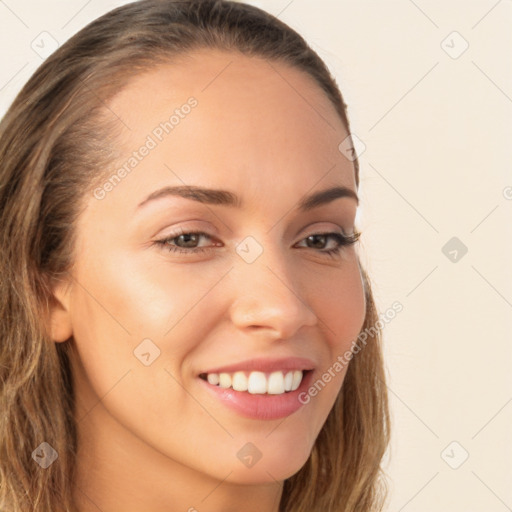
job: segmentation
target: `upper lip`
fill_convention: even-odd
[[[287,358],[254,358],[220,367],[211,368],[200,373],[212,374],[210,373],[233,373],[237,371],[253,371],[270,372],[282,370],[310,370],[314,369],[314,363],[309,359],[297,357],[289,357]]]

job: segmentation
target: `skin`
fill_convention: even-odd
[[[277,511],[283,482],[303,466],[342,386],[346,367],[310,402],[284,420],[257,420],[244,418],[207,393],[198,378],[199,371],[256,357],[307,357],[315,362],[314,382],[350,347],[364,321],[365,303],[356,246],[346,246],[333,258],[321,252],[336,245],[332,239],[307,245],[307,236],[324,231],[353,233],[357,204],[353,198],[340,198],[308,212],[298,213],[297,203],[306,194],[336,185],[356,190],[353,164],[337,148],[348,134],[333,106],[317,84],[301,71],[264,60],[221,51],[203,50],[137,77],[109,103],[109,108],[127,125],[115,143],[123,155],[112,169],[123,164],[144,142],[153,129],[193,95],[199,104],[118,184],[100,200],[89,193],[77,226],[77,256],[68,281],[62,281],[54,289],[58,302],[51,315],[54,341],[72,343],[77,356],[72,359],[79,434],[78,470],[75,491],[80,512],[147,511]],[[242,209],[221,205],[205,205],[185,198],[165,197],[136,208],[150,193],[164,186],[185,184],[228,189],[245,201]],[[173,235],[179,228],[208,232],[196,245],[213,249],[206,254],[172,253],[154,241]],[[150,366],[144,366],[133,354],[134,349],[147,337],[162,351]],[[248,235],[260,244],[264,252],[252,263],[247,263],[234,249]],[[263,456],[251,469],[240,462],[236,453],[250,441]],[[188,247],[180,238],[173,244]]]

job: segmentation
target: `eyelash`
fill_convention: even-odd
[[[336,232],[322,232],[309,235],[302,240],[315,236],[324,236],[336,240],[337,244],[335,248],[327,250],[318,250],[319,253],[324,254],[333,258],[339,255],[339,254],[343,248],[354,244],[358,241],[361,235],[361,232],[355,232],[350,235],[346,235]],[[164,239],[155,241],[156,244],[160,245],[167,250],[174,253],[206,253],[216,249],[215,247],[183,248],[173,246],[168,244],[183,235],[197,235],[204,236],[211,239],[212,237],[206,233],[198,231],[181,231],[180,233],[172,235]]]

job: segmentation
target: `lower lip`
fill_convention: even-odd
[[[304,405],[299,399],[299,395],[307,389],[312,377],[313,371],[308,371],[304,376],[299,387],[294,391],[286,392],[280,395],[264,394],[252,394],[246,391],[244,392],[236,391],[231,388],[221,388],[220,386],[212,385],[200,378],[199,379],[209,392],[215,396],[230,409],[245,417],[252,419],[267,420],[273,420],[286,417],[294,413]]]

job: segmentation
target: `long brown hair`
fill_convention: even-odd
[[[137,74],[194,49],[209,48],[236,51],[290,65],[310,75],[329,98],[349,132],[346,107],[336,82],[323,62],[299,34],[273,16],[255,7],[225,0],[142,0],[118,8],[90,23],[58,49],[39,67],[20,92],[0,123],[0,510],[12,512],[75,512],[72,495],[77,447],[77,430],[73,416],[74,396],[69,360],[70,343],[56,343],[51,340],[48,317],[53,300],[51,285],[71,268],[74,260],[74,227],[84,204],[84,198],[115,158],[114,134],[119,133],[120,121],[107,109],[107,101]],[[380,332],[368,275],[361,267],[367,304],[363,331],[373,327],[363,350],[352,358],[341,390],[306,464],[285,482],[279,511],[294,512],[370,512],[382,510],[387,490],[381,462],[388,445],[390,424]],[[32,453],[44,441],[58,453],[58,460],[44,470],[36,463]],[[359,186],[359,163],[355,160],[356,182]]]

